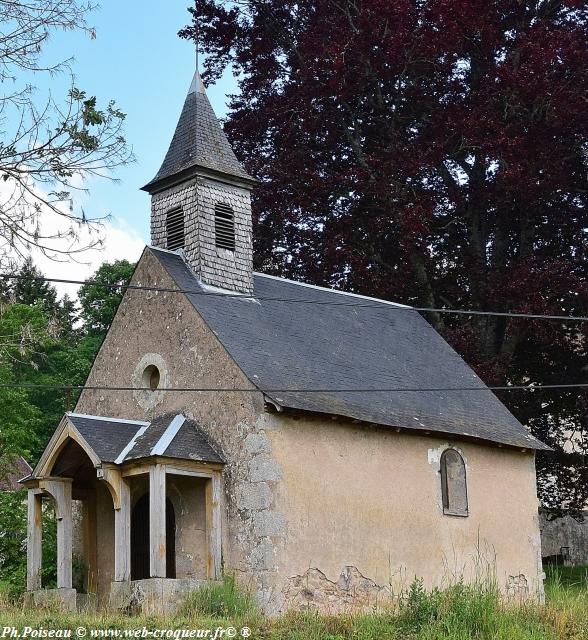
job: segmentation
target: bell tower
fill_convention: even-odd
[[[151,242],[153,246],[175,251],[182,250],[186,261],[201,282],[217,287],[248,294],[253,292],[251,192],[256,181],[243,168],[237,159],[223,130],[215,115],[198,72],[196,72],[187,96],[172,140],[161,167],[155,177],[141,189],[151,194]]]

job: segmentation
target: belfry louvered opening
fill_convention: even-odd
[[[182,208],[178,207],[167,212],[166,221],[167,249],[172,250],[176,250],[184,247],[184,217]]]
[[[235,251],[235,230],[233,209],[227,203],[217,202],[215,206],[215,243],[216,247],[226,249],[231,251]]]

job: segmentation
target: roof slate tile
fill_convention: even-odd
[[[234,295],[206,296],[204,288],[179,255],[150,248],[180,289],[197,292],[186,296],[252,383],[276,404],[292,409],[338,415],[379,425],[472,438],[521,448],[546,449],[508,410],[464,361],[416,310],[374,299],[366,300],[352,295],[258,274],[254,275],[254,300]],[[447,387],[470,388],[475,390],[422,391]],[[408,391],[358,391],[354,389],[415,389]],[[309,300],[311,304],[266,299]]]
[[[175,132],[164,160],[157,174],[143,189],[150,192],[156,191],[159,184],[172,178],[176,175],[197,167],[211,170],[249,181],[254,180],[243,168],[237,159],[229,142],[214,112],[202,85],[194,81],[186,98]]]

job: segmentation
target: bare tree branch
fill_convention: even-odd
[[[0,96],[0,262],[26,255],[33,246],[52,258],[80,252],[96,246],[100,241],[94,240],[84,246],[79,246],[80,230],[84,228],[99,229],[100,219],[89,220],[77,204],[74,196],[88,190],[83,186],[90,177],[114,179],[114,170],[134,160],[132,152],[125,139],[123,129],[125,116],[111,100],[101,109],[96,98],[77,88],[69,60],[50,65],[43,64],[42,49],[55,31],[80,30],[93,38],[96,32],[87,24],[87,16],[95,7],[94,3],[77,0],[0,0],[0,83],[5,86],[13,84],[14,88]],[[35,87],[24,80],[39,74],[64,73],[70,74],[70,88],[65,100],[58,102],[50,95],[39,105]],[[65,225],[58,231],[43,231],[42,221],[54,213]],[[58,242],[64,239],[70,240],[68,247]]]

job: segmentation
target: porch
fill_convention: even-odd
[[[66,414],[33,473],[22,481],[28,489],[27,587],[29,601],[36,604],[56,598],[64,608],[73,609],[81,599],[78,592],[94,594],[99,603],[125,608],[134,606],[148,612],[167,609],[170,602],[178,601],[178,595],[221,576],[221,478],[223,461],[196,425],[179,416],[168,416],[151,423]],[[57,526],[57,589],[44,589],[42,582],[42,529],[44,500],[53,502]],[[79,575],[74,586],[74,556]]]

